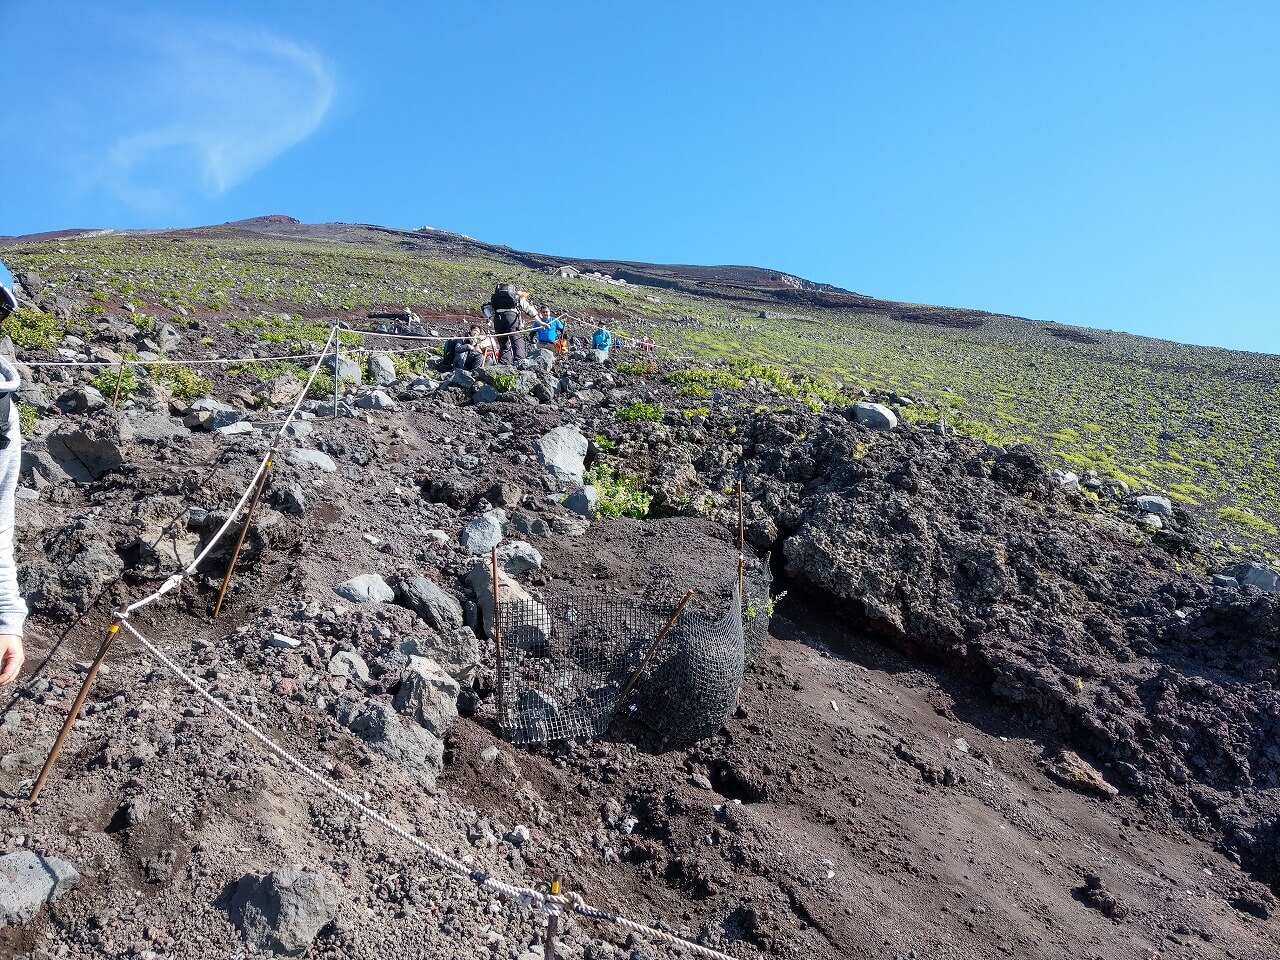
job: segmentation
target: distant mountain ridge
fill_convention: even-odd
[[[121,230],[74,229],[0,238],[0,246],[100,234],[244,235],[358,244],[369,243],[371,237],[393,236],[405,250],[455,257],[472,254],[501,259],[524,268],[549,271],[568,264],[584,272],[601,272],[634,284],[671,290],[692,295],[758,303],[762,309],[782,307],[856,310],[910,322],[924,322],[963,328],[979,327],[988,319],[1003,315],[982,311],[883,300],[769,268],[741,265],[659,264],[611,259],[573,257],[517,250],[508,246],[488,243],[458,233],[427,227],[412,230],[356,223],[309,224],[287,215],[273,213],[212,226],[155,230]]]

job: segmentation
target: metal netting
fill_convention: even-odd
[[[746,665],[760,652],[768,631],[768,574],[745,581],[752,617],[745,617],[735,582],[727,592],[728,600],[688,603],[673,620],[681,599],[638,599],[579,594],[550,596],[500,604],[499,620],[502,642],[499,713],[503,736],[516,744],[601,736],[617,714],[646,727],[664,744],[689,744],[716,733],[736,705]]]

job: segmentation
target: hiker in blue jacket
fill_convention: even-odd
[[[601,363],[607,361],[612,342],[612,335],[609,331],[605,320],[599,320],[592,337],[592,347],[597,361]]]
[[[537,342],[541,347],[549,350],[553,349],[565,326],[561,318],[553,316],[549,307],[543,307],[538,318],[532,323]]]
[[[20,385],[18,374],[10,359],[0,355],[0,687],[16,680],[24,659],[23,636],[27,607],[18,589],[14,556],[14,504],[21,459],[19,417],[14,395]],[[6,266],[0,261],[0,321],[6,319],[17,306],[14,281]]]

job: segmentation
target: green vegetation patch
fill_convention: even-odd
[[[0,336],[8,335],[17,347],[32,350],[51,349],[60,341],[64,331],[61,321],[54,315],[32,308],[21,307],[16,310],[0,324]]]
[[[187,401],[192,401],[209,395],[213,386],[209,379],[196,373],[193,369],[185,365],[148,365],[147,372],[155,382],[165,387],[174,397]]]
[[[1266,534],[1272,536],[1280,534],[1280,529],[1274,524],[1246,510],[1232,507],[1227,507],[1218,510],[1218,516],[1225,522],[1252,532]]]
[[[641,519],[648,515],[653,496],[645,490],[639,478],[627,473],[616,470],[608,464],[599,463],[584,473],[584,484],[593,486],[598,493],[597,508],[598,514],[610,517],[624,516]]]
[[[124,400],[132,397],[138,391],[139,383],[134,368],[130,366],[103,369],[91,379],[90,383],[109,400],[115,396],[118,382],[119,386],[119,400]]]
[[[660,422],[664,415],[664,407],[660,404],[653,404],[640,401],[635,401],[619,410],[618,419],[625,421],[639,421]]]

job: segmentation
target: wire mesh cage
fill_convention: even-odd
[[[745,581],[750,617],[745,616],[736,581],[727,592],[729,599],[701,605],[683,605],[680,599],[638,599],[581,594],[557,595],[500,604],[498,619],[502,644],[498,711],[504,738],[518,744],[601,736],[618,713],[647,727],[665,743],[691,743],[715,733],[735,707],[746,665],[759,654],[768,631],[768,578],[765,572]]]

